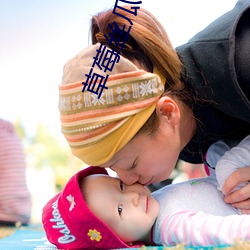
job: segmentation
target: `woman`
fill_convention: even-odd
[[[194,163],[202,163],[204,155],[210,145],[220,139],[235,139],[240,140],[250,133],[249,73],[250,57],[249,41],[250,35],[250,0],[238,1],[234,9],[217,20],[196,36],[188,43],[174,50],[165,31],[158,21],[148,12],[142,9],[138,10],[136,16],[132,13],[117,8],[117,14],[112,14],[112,10],[103,12],[92,18],[91,28],[93,45],[79,53],[65,65],[63,80],[60,89],[60,101],[59,105],[61,113],[62,130],[72,149],[72,152],[87,164],[110,168],[117,172],[123,182],[129,185],[136,182],[146,185],[167,179],[179,158]],[[125,31],[129,30],[127,18],[133,23],[127,37],[126,31],[123,35],[126,39],[123,49],[119,51],[119,61],[109,73],[109,79],[100,99],[95,95],[88,92],[81,93],[81,84],[86,84],[93,69],[96,74],[105,75],[101,67],[93,66],[98,54],[104,50],[100,44],[117,51],[120,44],[113,41],[110,45],[104,35],[108,35],[111,30],[109,24],[116,24],[121,30],[125,27]],[[250,209],[250,202],[249,198],[250,184],[244,188],[229,195],[224,199],[228,203],[233,203],[235,207],[242,209]],[[227,179],[225,186],[228,192],[241,181],[248,181],[250,177],[250,166],[237,171]],[[120,34],[118,30],[112,34],[117,41]],[[131,6],[126,6],[126,10],[130,10]],[[127,19],[121,16],[125,15]]]

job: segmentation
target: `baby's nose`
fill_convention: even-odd
[[[129,200],[134,206],[138,206],[139,204],[139,200],[140,196],[137,192],[131,191],[132,192],[127,192],[126,195],[128,200],[129,198]]]

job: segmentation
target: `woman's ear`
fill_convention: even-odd
[[[180,121],[180,110],[178,105],[173,99],[168,96],[162,96],[158,101],[156,105],[156,112],[159,118],[164,120],[174,126],[178,124]]]

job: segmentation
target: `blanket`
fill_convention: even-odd
[[[2,230],[6,232],[8,231],[13,231],[9,236],[3,237],[0,241],[0,249],[9,250],[58,250],[55,246],[48,242],[47,237],[46,239],[45,233],[41,225],[31,225],[27,226],[23,226],[19,228],[7,228]],[[242,242],[237,244],[234,246],[220,246],[214,247],[210,246],[206,247],[192,247],[178,246],[172,247],[154,246],[150,246],[138,248],[133,248],[133,250],[191,250],[220,250],[222,249],[227,250],[231,249],[238,250],[245,250],[250,249],[250,242]]]

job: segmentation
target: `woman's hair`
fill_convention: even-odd
[[[181,74],[182,64],[176,52],[171,43],[165,30],[155,17],[149,12],[142,8],[139,9],[136,16],[133,14],[117,8],[116,11],[119,14],[124,15],[131,20],[133,24],[130,31],[123,49],[119,53],[129,60],[140,66],[147,71],[152,73],[155,67],[166,79],[165,88],[165,94],[167,94],[177,98],[181,102],[189,106],[191,102],[190,98],[192,98],[186,87],[181,80]],[[130,25],[126,19],[113,13],[112,10],[103,11],[92,17],[91,26],[92,43],[95,44],[99,42],[115,50],[119,50],[114,42],[110,45],[104,35],[110,38],[109,33],[112,33],[117,42],[119,36],[119,32],[113,33],[109,26],[115,27],[114,22],[118,25],[121,31],[126,24],[123,37],[125,37]],[[143,133],[152,134],[158,129],[158,121],[156,112],[154,112],[138,133]],[[122,6],[131,11],[131,5]]]

